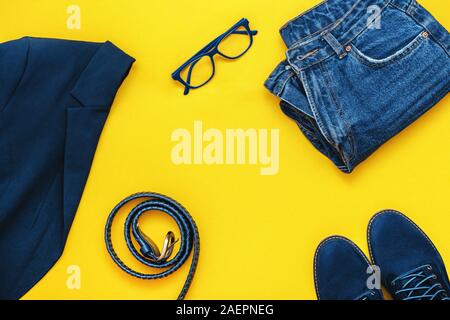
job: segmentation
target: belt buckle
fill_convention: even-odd
[[[174,233],[171,231],[167,232],[163,245],[161,252],[155,242],[137,226],[138,231],[142,237],[147,243],[151,249],[152,254],[146,256],[151,260],[159,262],[164,262],[169,259],[173,252],[174,246],[180,239],[176,239]]]

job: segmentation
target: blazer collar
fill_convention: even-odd
[[[2,111],[12,96],[21,79],[26,67],[29,47],[29,39],[25,37],[23,38],[6,42],[0,44],[0,111]]]

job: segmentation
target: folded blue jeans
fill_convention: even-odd
[[[280,63],[266,81],[265,85],[272,93],[280,98],[282,111],[297,123],[301,130],[317,149],[333,161],[336,166],[345,173],[349,173],[384,143],[408,126],[448,94],[450,83],[450,35],[443,26],[415,0],[328,0],[290,21],[280,31],[283,40],[288,48],[285,61]]]

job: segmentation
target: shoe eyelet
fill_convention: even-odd
[[[395,286],[395,281],[392,281],[391,284],[393,286]]]
[[[427,270],[431,271],[432,270],[432,266],[430,265],[428,265],[426,266]]]

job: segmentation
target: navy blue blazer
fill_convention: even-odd
[[[21,39],[0,44],[0,299],[18,299],[44,276],[61,255],[87,179],[100,134],[117,90],[128,73],[134,59],[126,54],[109,42],[97,43],[25,37]]]

